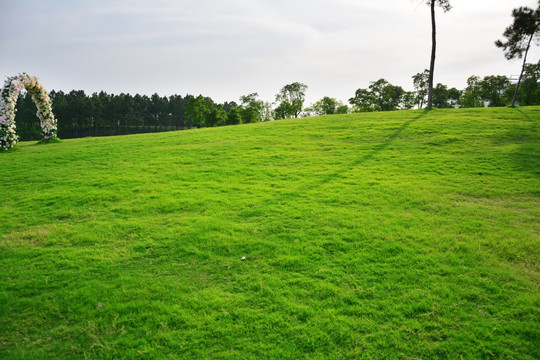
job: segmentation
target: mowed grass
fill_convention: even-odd
[[[539,359],[540,346],[540,107],[521,108],[415,111],[328,116],[221,128],[115,137],[68,140],[55,144],[19,143],[15,149],[0,154],[2,201],[0,205],[0,359],[389,359]]]

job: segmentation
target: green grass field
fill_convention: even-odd
[[[340,115],[218,128],[130,136],[68,140],[55,144],[19,143],[15,149],[0,154],[2,201],[0,205],[0,359],[10,359],[539,359],[540,347],[540,107],[436,110]]]

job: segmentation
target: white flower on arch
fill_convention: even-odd
[[[40,120],[40,124],[42,131],[42,140],[49,140],[57,137],[57,121],[53,115],[51,102],[47,92],[43,86],[39,83],[37,78],[23,73],[16,76],[10,77],[5,81],[4,86],[0,94],[0,150],[7,150],[14,146],[18,141],[18,137],[16,134],[15,115],[16,111],[15,106],[21,90],[25,89],[30,93],[37,108],[37,115]]]

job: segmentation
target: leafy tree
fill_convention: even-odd
[[[505,57],[509,60],[517,58],[519,59],[523,58],[523,64],[516,88],[513,96],[511,106],[514,106],[521,82],[525,67],[528,52],[530,48],[533,38],[540,36],[540,0],[539,6],[536,10],[526,7],[522,7],[513,10],[512,15],[514,19],[513,23],[505,29],[503,36],[507,39],[506,42],[499,40],[495,42],[495,46],[502,48],[505,52]]]
[[[481,81],[480,77],[472,75],[467,80],[467,87],[460,101],[460,105],[464,107],[476,107],[483,106],[480,95],[480,81]]]
[[[479,84],[480,88],[480,96],[484,101],[488,103],[488,106],[493,107],[503,106],[507,105],[507,101],[504,95],[506,90],[510,85],[510,80],[505,76],[499,76],[487,76],[482,79]]]
[[[353,112],[370,112],[375,110],[373,93],[366,89],[356,89],[355,96],[349,99],[349,103],[353,106]]]
[[[532,63],[525,64],[525,67],[524,74],[526,78],[531,79],[539,80],[540,78],[540,59],[536,64]]]
[[[438,83],[433,90],[433,106],[437,108],[445,108],[449,107],[449,93],[448,88],[445,84]]]
[[[241,123],[241,119],[242,119],[239,108],[235,106],[236,107],[231,107],[227,114],[227,118],[226,123],[228,125],[236,125]]]
[[[433,106],[440,108],[448,108],[455,107],[461,96],[461,92],[455,88],[448,89],[448,86],[438,83],[435,87],[433,91]]]
[[[252,93],[245,96],[241,96],[240,99],[241,104],[240,107],[240,111],[242,118],[243,123],[252,123],[256,122],[261,121],[261,112],[263,107],[263,103],[258,97],[258,93]]]
[[[332,98],[325,96],[324,98],[318,101],[312,105],[312,109],[315,114],[318,115],[329,115],[334,114],[338,111],[337,110],[340,105],[339,101],[334,98]]]
[[[215,106],[210,112],[207,118],[206,126],[211,127],[218,126],[222,126],[226,124],[227,118],[227,114],[225,110],[223,109],[223,105],[219,104],[220,105]]]
[[[281,102],[274,108],[273,115],[274,119],[285,119],[285,118],[289,117],[289,105],[286,103],[285,102]]]
[[[379,80],[371,82],[368,89],[358,89],[355,94],[355,97],[349,99],[349,103],[354,106],[356,111],[389,111],[398,109],[402,102],[402,98],[405,92],[400,86],[392,85],[386,80],[381,78]]]
[[[442,8],[444,12],[450,11],[451,7],[449,0],[427,0],[426,2],[430,7],[431,13],[432,35],[432,46],[430,66],[428,84],[428,94],[427,107],[429,110],[432,106],[433,100],[433,83],[435,62],[436,52],[436,29],[435,10],[435,6],[437,5]]]
[[[430,71],[426,68],[423,73],[418,73],[412,77],[413,79],[413,83],[414,89],[416,93],[416,100],[418,108],[422,108],[427,95],[429,91],[429,85],[428,87],[429,81]]]
[[[261,117],[261,121],[271,121],[273,120],[273,116],[272,105],[271,103],[266,101],[262,103]]]
[[[294,83],[286,85],[282,88],[280,92],[276,96],[276,102],[279,103],[277,108],[279,110],[274,113],[280,117],[277,118],[282,118],[293,117],[293,115],[296,119],[302,110],[305,97],[305,93],[307,89],[307,85],[298,82],[294,82]]]
[[[449,103],[449,107],[456,107],[460,100],[462,95],[462,92],[456,88],[454,86],[452,89],[451,87],[448,91],[449,99],[448,97]]]
[[[238,104],[236,102],[232,101],[230,102],[225,102],[223,105],[224,110],[228,113],[233,108],[237,108],[238,106]]]
[[[345,114],[349,113],[349,107],[345,104],[343,104],[340,102],[337,108],[335,113],[338,114]]]
[[[525,66],[523,78],[519,93],[518,92],[517,101],[522,105],[536,105],[540,104],[540,88],[539,84],[540,76],[540,61],[535,64],[526,64]]]
[[[403,97],[402,95],[401,107],[402,109],[407,110],[414,108],[416,104],[417,98],[415,92],[404,92]]]
[[[380,111],[389,111],[398,109],[401,102],[402,95],[406,92],[400,86],[396,86],[391,84],[386,80],[382,78],[378,80],[370,83],[369,90],[371,91],[376,109]]]
[[[187,104],[186,109],[186,117],[189,122],[189,127],[194,126],[199,128],[206,125],[207,117],[212,111],[212,107],[209,100],[201,95],[197,97],[190,97]]]

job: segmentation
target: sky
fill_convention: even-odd
[[[423,0],[124,0],[0,0],[0,76],[2,80],[22,72],[38,77],[47,90],[83,90],[88,94],[95,92],[173,95],[200,94],[211,97],[215,102],[238,101],[241,96],[256,92],[262,100],[272,102],[282,86],[295,82],[307,84],[306,104],[310,104],[328,95],[346,103],[358,88],[367,88],[371,82],[382,78],[409,91],[413,89],[412,76],[429,67],[431,47],[431,28],[429,8]],[[538,7],[538,0],[450,0],[453,7],[447,14],[437,8],[437,56],[434,81],[463,90],[470,75],[519,75],[521,60],[508,61],[494,43],[512,22],[511,10],[521,6]],[[540,46],[535,46],[529,53],[529,62],[537,62],[540,57]]]

